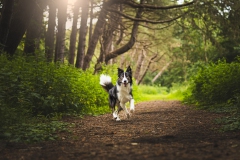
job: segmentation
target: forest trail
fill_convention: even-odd
[[[177,101],[153,101],[149,102],[143,102],[136,105],[136,110],[133,114],[130,119],[126,119],[122,114],[122,121],[118,122],[114,121],[111,114],[107,114],[99,116],[87,116],[81,119],[77,118],[66,119],[67,122],[75,123],[75,127],[71,128],[72,134],[61,134],[62,140],[50,142],[44,142],[36,144],[20,144],[8,143],[0,144],[0,159],[9,160],[19,159],[20,160],[79,160],[109,159],[133,160],[137,159],[164,160],[190,160],[197,159],[201,160],[205,159],[214,160],[236,160],[240,158],[240,132],[234,132],[222,133],[218,131],[219,126],[214,123],[214,119],[219,118],[225,114],[213,113],[198,110],[194,110],[189,107],[184,105]]]

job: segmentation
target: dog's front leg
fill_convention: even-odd
[[[134,99],[132,97],[130,100],[130,112],[133,113],[135,109],[134,103]]]
[[[126,118],[130,118],[130,114],[127,109],[124,103],[122,103],[120,104],[122,108],[125,112],[125,115],[128,117]]]

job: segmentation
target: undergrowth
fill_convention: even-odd
[[[95,115],[109,112],[107,98],[107,94],[99,84],[99,75],[93,75],[91,70],[83,72],[83,71],[67,65],[61,64],[48,63],[34,57],[15,56],[10,59],[5,55],[0,55],[0,138],[5,140],[24,141],[31,142],[29,141],[48,140],[55,139],[54,134],[60,130],[62,130],[66,125],[60,122],[56,123],[51,119],[56,117],[60,120],[63,115],[72,115],[79,116],[87,114]],[[42,123],[42,119],[46,118],[50,121],[46,123]]]
[[[187,91],[188,85],[187,83],[179,84],[174,83],[171,88],[161,86],[157,86],[141,85],[138,86],[138,90],[137,94],[140,94],[139,101],[144,101],[161,100],[182,100],[184,97],[185,92]]]
[[[239,59],[236,61],[231,63],[227,63],[223,60],[221,60],[216,63],[211,63],[203,68],[192,78],[190,87],[189,88],[188,94],[184,99],[185,103],[193,104],[199,109],[205,109],[216,112],[227,112],[232,116],[228,117],[225,117],[216,121],[223,124],[222,130],[226,131],[231,130],[240,130],[240,121],[239,123],[240,116],[239,112],[240,108],[240,69],[239,71],[240,66]]]

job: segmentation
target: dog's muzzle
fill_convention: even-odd
[[[123,81],[122,83],[126,88],[128,84],[128,82],[127,81]]]

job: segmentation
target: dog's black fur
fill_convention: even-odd
[[[125,106],[126,102],[130,102],[130,110],[133,111],[134,109],[134,101],[132,91],[132,71],[130,67],[130,65],[125,72],[122,69],[118,68],[118,77],[117,84],[114,86],[111,81],[111,79],[109,76],[103,75],[100,78],[100,83],[103,88],[109,93],[109,105],[112,110],[113,116],[118,122],[119,120],[118,113],[122,110],[124,110],[128,118],[130,115],[128,111]],[[118,108],[115,112],[115,106],[118,106]]]

